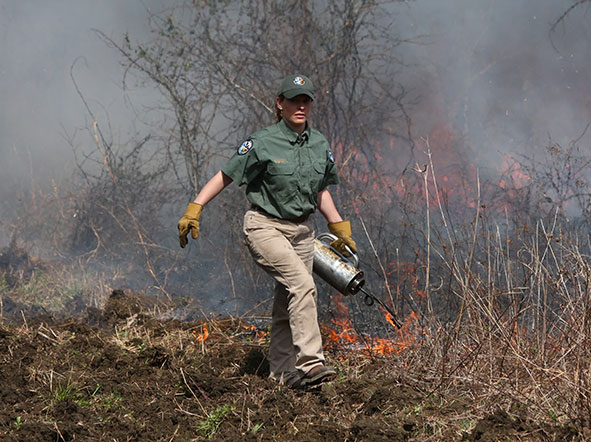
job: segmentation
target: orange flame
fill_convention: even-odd
[[[202,333],[197,332],[197,330],[193,330],[193,334],[195,335],[198,342],[203,342],[208,339],[209,335],[209,331],[206,323],[202,323],[201,327],[202,329]]]
[[[396,327],[396,325],[393,319],[393,316],[388,312],[385,313],[385,318],[388,323],[389,323],[394,327]]]
[[[531,177],[524,172],[520,164],[514,159],[507,155],[503,155],[503,161],[499,171],[501,175],[506,177],[511,182],[507,182],[504,178],[499,181],[499,187],[506,189],[519,189],[527,185],[531,181]]]
[[[360,337],[355,330],[346,305],[341,302],[342,295],[338,295],[330,298],[335,308],[335,317],[332,321],[332,327],[327,326],[323,326],[323,330],[326,336],[325,348],[330,349],[338,349],[356,347],[369,354],[378,354],[383,355],[396,353],[399,354],[414,345],[420,343],[418,338],[422,334],[414,328],[418,320],[418,316],[415,312],[411,312],[405,320],[401,329],[397,330],[397,338],[364,337]],[[391,314],[385,311],[385,320],[395,328],[395,325]]]
[[[250,332],[256,341],[260,342],[265,341],[268,337],[268,332],[264,330],[259,329],[254,325],[243,325],[243,327],[246,331]]]

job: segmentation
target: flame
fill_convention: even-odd
[[[268,335],[268,334],[266,331],[262,330],[257,330],[256,333],[256,340],[260,342],[260,341],[264,341],[267,339]]]
[[[342,295],[331,296],[331,303],[334,307],[334,316],[331,327],[327,326],[323,326],[323,330],[326,337],[325,347],[328,349],[358,348],[368,354],[376,355],[399,354],[414,345],[419,343],[419,337],[421,333],[415,329],[415,324],[418,323],[418,315],[412,311],[404,321],[401,329],[397,331],[397,338],[388,338],[359,336],[356,331],[350,318],[347,306],[342,303]],[[389,312],[384,311],[384,319],[396,329],[392,316]]]
[[[506,177],[510,182],[509,184],[503,177],[499,182],[499,187],[506,189],[519,189],[525,187],[531,180],[530,176],[523,171],[521,165],[514,159],[508,155],[503,155],[503,161],[499,171],[501,175]]]
[[[393,129],[389,128],[389,136],[375,142],[375,148],[367,151],[355,145],[349,145],[341,141],[334,144],[333,152],[344,169],[343,174],[354,187],[362,188],[368,185],[373,191],[373,199],[357,198],[352,203],[354,213],[359,214],[363,212],[363,206],[369,204],[378,214],[380,209],[387,210],[394,204],[427,204],[432,208],[442,207],[459,215],[472,215],[476,210],[487,209],[486,205],[478,203],[481,194],[488,202],[488,212],[502,214],[509,210],[518,210],[532,179],[520,164],[509,155],[502,156],[502,164],[495,164],[498,176],[496,180],[487,179],[481,182],[476,164],[487,164],[487,170],[491,163],[478,153],[469,151],[464,139],[444,120],[432,122],[424,142],[430,153],[429,158],[423,158],[414,173],[406,173],[409,159],[397,144]],[[399,170],[401,175],[392,174],[392,170]],[[469,161],[473,156],[476,163]]]
[[[268,332],[260,329],[254,325],[242,325],[243,329],[250,333],[254,338],[256,341],[260,342],[265,341],[268,337]]]
[[[389,312],[385,312],[385,317],[386,321],[392,325],[394,327],[396,327],[396,325],[393,319],[393,317]]]
[[[335,304],[335,317],[332,322],[335,328],[327,330],[329,342],[333,344],[349,343],[353,343],[357,341],[357,334],[354,329],[351,318],[349,316],[347,306],[342,303],[342,295],[338,295],[330,298]]]
[[[269,333],[265,330],[261,330],[256,326],[240,322],[237,327],[237,328],[232,331],[232,336],[245,336],[250,339],[262,343],[269,338]],[[192,332],[197,342],[202,344],[211,337],[211,332],[221,331],[218,327],[221,323],[213,320],[208,323],[203,323],[194,330]]]
[[[197,330],[193,330],[193,335],[196,337],[197,341],[202,343],[209,338],[209,331],[206,323],[202,323],[201,325],[202,331],[200,334]]]

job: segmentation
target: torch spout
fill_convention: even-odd
[[[364,301],[366,305],[371,306],[375,301],[390,314],[393,323],[398,329],[402,328],[402,324],[398,320],[395,313],[383,302],[372,294],[368,292],[363,288],[359,289],[365,296]]]

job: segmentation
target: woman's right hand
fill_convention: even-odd
[[[188,241],[187,237],[190,231],[193,239],[197,239],[199,232],[199,220],[203,206],[200,204],[190,202],[184,214],[179,221],[178,224],[180,247],[183,248],[187,245]]]

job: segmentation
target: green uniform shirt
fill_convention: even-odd
[[[278,123],[256,132],[241,145],[236,153],[222,168],[222,172],[239,185],[246,185],[246,194],[249,201],[271,215],[283,219],[291,219],[312,213],[316,210],[318,203],[317,194],[331,184],[335,184],[339,181],[330,147],[325,137],[318,131],[307,127],[305,132],[299,135],[282,120]]]

